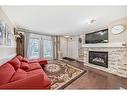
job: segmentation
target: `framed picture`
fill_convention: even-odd
[[[5,29],[4,28],[4,23],[3,25],[2,21],[0,21],[0,45],[3,45],[4,43],[4,33]]]
[[[6,27],[6,45],[11,46],[11,41],[12,37],[11,30],[7,24]]]
[[[0,20],[0,45],[5,45],[10,46],[15,45],[15,37],[11,30],[11,29],[8,25],[4,23]]]
[[[14,46],[16,45],[15,40],[14,32],[12,33],[11,31],[11,45]]]
[[[4,23],[3,25],[3,29],[4,33],[3,31],[4,34],[3,38],[4,36],[4,45],[6,45],[6,35],[7,37],[6,32],[6,27]]]

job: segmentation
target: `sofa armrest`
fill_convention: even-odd
[[[39,62],[38,59],[32,59],[28,61],[30,62],[28,63],[38,63]]]
[[[47,60],[43,59],[40,59],[39,62],[39,64],[44,66],[44,65],[48,64]]]
[[[35,76],[34,76],[24,79],[23,79],[9,83],[8,83],[4,85],[0,86],[0,89],[47,89],[45,88],[51,84],[47,84],[44,82],[44,78],[43,74],[39,74]]]
[[[40,59],[33,59],[29,60],[29,63],[39,63],[40,65],[44,65],[48,64],[47,61],[47,60],[39,58]]]

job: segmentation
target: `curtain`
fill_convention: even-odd
[[[54,58],[57,59],[58,59],[59,55],[60,47],[60,36],[55,36],[53,39],[54,44],[53,45]]]
[[[58,59],[58,51],[57,53],[58,49],[58,45],[57,43],[58,41],[57,36],[53,36],[52,38],[53,44],[53,59]]]
[[[16,40],[17,45],[16,52],[17,50],[17,55],[20,55],[24,57],[24,35],[21,33],[19,33],[20,38],[19,36]]]
[[[24,49],[25,53],[25,57],[28,58],[29,58],[29,54],[30,56],[29,51],[29,45],[30,37],[30,33],[26,32],[24,32],[25,39],[24,44],[25,51]]]
[[[54,36],[52,37],[53,45],[53,59],[54,59],[58,58],[56,56],[56,37]]]

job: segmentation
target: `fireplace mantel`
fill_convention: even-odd
[[[85,48],[89,48],[92,47],[90,48],[96,47],[100,48],[98,47],[102,48],[103,47],[127,47],[127,44],[124,42],[115,42],[113,43],[103,43],[91,44],[84,44],[81,46]]]

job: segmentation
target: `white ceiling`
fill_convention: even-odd
[[[99,30],[105,28],[107,28],[108,23],[110,23],[110,22],[127,16],[127,6],[3,6],[2,8],[4,11],[17,27],[23,28],[35,31],[41,33],[55,35],[77,35],[81,34],[85,32],[89,32]],[[90,18],[91,18],[92,18],[96,20],[95,22],[90,25],[85,21]]]

